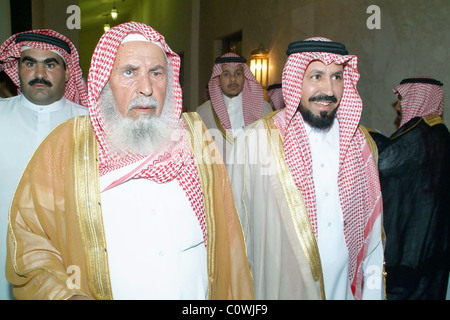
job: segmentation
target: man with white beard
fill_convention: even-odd
[[[111,143],[111,147],[118,153],[126,149],[138,154],[152,154],[172,133],[169,114],[174,111],[173,104],[166,102],[163,111],[159,117],[153,117],[152,114],[135,119],[125,117],[118,111],[112,91],[108,82],[101,93],[99,104],[102,113],[108,126],[112,128],[109,139]],[[156,109],[159,103],[151,96],[149,97],[137,97],[130,102],[127,110],[131,110],[136,107],[144,105]],[[169,95],[165,98],[171,102],[171,98]]]
[[[14,286],[14,295],[20,299],[253,299],[252,281],[246,257],[242,234],[226,170],[223,164],[211,163],[210,154],[205,153],[205,129],[197,113],[181,115],[182,99],[179,81],[180,59],[167,45],[163,36],[145,24],[130,22],[113,28],[102,36],[93,54],[88,81],[90,117],[78,117],[57,128],[43,143],[32,158],[18,186],[11,209],[8,242],[7,277]]]

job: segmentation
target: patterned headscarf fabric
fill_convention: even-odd
[[[8,38],[0,47],[0,70],[4,70],[18,88],[18,93],[21,93],[18,69],[18,62],[21,55],[21,50],[24,45],[35,49],[55,51],[63,57],[70,72],[70,77],[65,87],[65,98],[81,105],[87,106],[87,94],[86,85],[82,76],[82,71],[79,64],[79,55],[77,50],[73,43],[65,36],[55,31],[48,29],[39,29],[15,34]],[[26,34],[41,35],[49,36],[63,41],[70,49],[70,53],[58,45],[42,41],[39,41],[39,36],[31,37],[36,39],[35,41],[29,40],[16,42],[17,36]],[[54,43],[60,42],[55,39]]]
[[[340,142],[338,184],[341,207],[343,211],[344,227],[344,235],[348,249],[349,257],[349,279],[354,297],[359,300],[362,296],[363,276],[362,263],[367,255],[368,239],[375,220],[381,213],[381,193],[377,168],[368,144],[363,132],[358,127],[362,109],[362,102],[356,88],[359,75],[357,68],[357,57],[352,55],[344,55],[326,52],[300,52],[290,54],[283,71],[282,80],[283,95],[286,105],[285,109],[275,116],[274,121],[284,138],[284,149],[286,162],[289,167],[297,186],[301,189],[313,229],[317,237],[317,212],[312,167],[312,157],[304,123],[301,114],[297,111],[302,95],[302,84],[305,71],[310,63],[314,60],[320,61],[327,65],[334,63],[344,65],[344,92],[336,116],[339,123],[339,136]],[[325,38],[311,38],[307,41],[331,41]]]
[[[230,119],[220,86],[216,78],[222,74],[222,65],[226,64],[232,67],[236,67],[238,65],[242,65],[244,73],[245,82],[242,91],[242,102],[244,122],[246,126],[261,118],[263,109],[264,97],[262,86],[261,86],[252,73],[246,63],[238,62],[228,62],[226,63],[217,63],[214,65],[212,74],[208,86],[212,105],[223,127],[228,131],[232,129]],[[237,53],[230,53],[222,54],[221,58],[228,57],[240,57]]]
[[[273,104],[274,109],[277,110],[284,108],[285,106],[283,98],[282,90],[282,86],[281,82],[279,82],[269,86],[267,89],[267,94],[268,96],[271,100]]]
[[[432,115],[442,115],[444,106],[444,94],[440,82],[430,77],[427,76],[423,77],[414,77],[405,79],[397,86],[392,90],[397,96],[400,101],[401,109],[401,118],[400,127],[415,117],[421,117],[425,118]],[[422,79],[430,79],[432,83],[426,83],[427,80],[420,81]]]
[[[99,164],[100,176],[140,160],[143,161],[136,169],[130,172],[119,181],[121,183],[133,178],[146,178],[161,184],[176,179],[185,192],[195,212],[202,230],[206,245],[206,224],[202,191],[197,170],[189,144],[184,122],[180,118],[182,107],[182,90],[179,82],[180,64],[180,58],[167,44],[163,36],[147,25],[136,22],[128,22],[112,28],[101,37],[94,51],[89,72],[88,82],[89,100],[89,109],[92,125],[99,144]],[[110,152],[108,146],[106,138],[107,134],[98,103],[100,94],[110,77],[118,49],[124,38],[130,33],[138,33],[142,35],[148,40],[160,46],[165,53],[173,73],[173,82],[167,84],[167,90],[172,90],[176,107],[172,120],[174,132],[178,134],[155,153],[149,156],[130,154],[123,156]]]

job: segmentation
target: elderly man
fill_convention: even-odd
[[[396,300],[413,299],[445,299],[450,268],[450,137],[448,129],[442,121],[442,116],[444,105],[444,96],[441,82],[429,77],[415,77],[402,80],[393,90],[398,99],[396,108],[401,114],[400,128],[385,142],[376,142],[380,145],[379,168],[384,207],[384,225],[386,233],[386,246],[385,251],[387,276],[386,280],[387,298]]]
[[[87,103],[87,90],[83,82],[78,53],[72,42],[63,35],[51,30],[33,30],[13,35],[0,46],[0,67],[13,81],[17,87],[20,94],[14,97],[0,100],[0,146],[3,155],[0,159],[0,261],[0,299],[7,299],[11,298],[9,285],[3,272],[6,255],[6,236],[8,221],[8,212],[12,197],[21,175],[27,163],[40,142],[59,124],[73,117],[88,114]]]
[[[234,207],[231,189],[224,165],[211,164],[208,153],[202,154],[205,129],[197,113],[181,115],[182,97],[179,81],[180,59],[167,45],[163,36],[145,24],[130,22],[113,28],[102,36],[93,54],[88,80],[90,117],[78,117],[57,128],[40,146],[30,162],[20,182],[11,207],[8,246],[7,275],[18,298],[57,299],[79,298],[98,299],[250,299],[254,296],[239,220]]]
[[[381,299],[383,295],[382,277],[383,263],[383,251],[381,239],[381,198],[379,182],[374,157],[364,131],[358,127],[362,109],[362,102],[356,89],[359,76],[356,56],[349,55],[344,45],[322,38],[314,38],[290,44],[287,51],[288,59],[283,71],[282,83],[285,108],[258,121],[236,139],[233,149],[233,163],[228,167],[236,202],[246,241],[248,257],[254,280],[255,299]]]
[[[211,135],[213,136],[221,155],[225,161],[230,153],[235,137],[247,126],[272,111],[270,104],[264,100],[264,96],[262,87],[251,72],[246,63],[246,59],[232,52],[223,55],[215,60],[213,71],[208,86],[210,99],[197,108],[197,112],[202,118]]]

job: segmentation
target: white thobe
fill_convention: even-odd
[[[6,241],[9,208],[15,189],[26,166],[34,151],[45,137],[59,124],[73,117],[88,114],[88,109],[80,105],[74,103],[64,98],[56,102],[49,105],[37,105],[27,100],[23,94],[17,96],[0,100],[0,148],[2,152],[0,159],[0,268],[0,300],[12,299],[11,289],[5,277]]]
[[[246,130],[245,134],[238,136],[234,144],[231,160],[227,165],[236,205],[243,229],[249,263],[253,273],[255,295],[255,299],[320,299],[322,295],[319,280],[313,276],[318,271],[315,265],[311,268],[311,261],[315,262],[315,244],[310,239],[312,232],[301,196],[288,167],[284,160],[279,158],[283,154],[277,130],[268,135],[265,121],[259,121]],[[326,134],[308,131],[312,150],[317,209],[318,227],[317,252],[321,260],[326,299],[353,299],[348,278],[348,250],[344,239],[342,211],[339,200],[337,183],[338,169],[339,129],[336,122],[336,127]],[[377,218],[367,240],[368,245],[367,256],[363,262],[364,278],[363,299],[383,299],[382,280],[381,276],[383,260],[381,240],[381,219]],[[314,256],[307,256],[311,251]],[[297,232],[301,229],[307,232]]]
[[[315,188],[317,214],[318,244],[322,266],[326,298],[334,300],[353,299],[348,276],[348,249],[344,238],[343,215],[339,197],[338,181],[339,159],[339,125],[336,118],[331,128],[327,130],[320,130],[312,128],[306,123],[305,124],[311,150],[313,169],[313,177]],[[369,255],[364,263],[365,279],[373,277],[370,281],[366,281],[363,291],[363,299],[382,299],[382,291],[381,277],[383,258],[383,251],[381,244]]]
[[[219,151],[221,152],[221,156],[224,160],[226,162],[230,155],[233,143],[225,139],[217,126],[213,113],[212,105],[210,99],[197,108],[196,112],[200,115],[212,138],[215,142]],[[233,130],[233,136],[234,138],[242,131],[245,126],[243,115],[242,100],[242,93],[231,99],[223,95],[227,108],[230,119],[231,127]],[[273,111],[272,108],[268,102],[264,100],[261,117]]]
[[[230,98],[223,94],[224,101],[227,108],[228,113],[230,120],[231,127],[233,131],[233,136],[235,137],[245,128],[245,124],[243,115],[242,98],[242,93],[234,97]]]
[[[159,299],[206,299],[208,291],[207,254],[199,222],[184,191],[177,180],[159,184],[148,179],[133,179],[101,193],[102,211],[108,255],[108,261],[113,297],[118,300]],[[133,164],[100,177],[100,186],[102,190],[140,162]]]

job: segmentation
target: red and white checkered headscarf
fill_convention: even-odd
[[[302,116],[297,110],[302,96],[302,83],[305,71],[310,63],[314,60],[320,61],[327,65],[333,62],[344,65],[344,92],[336,116],[339,123],[340,150],[339,161],[338,186],[344,221],[344,234],[349,254],[349,279],[354,297],[359,300],[362,296],[363,278],[363,272],[362,263],[366,257],[370,233],[374,222],[381,213],[382,207],[378,172],[369,146],[364,134],[358,127],[362,110],[362,102],[356,88],[359,75],[357,68],[357,57],[352,55],[346,55],[324,52],[299,52],[290,54],[283,70],[282,81],[283,94],[286,105],[285,109],[276,115],[274,119],[275,124],[280,130],[284,138],[284,149],[286,162],[289,167],[296,184],[301,190],[314,232],[317,236],[316,198],[313,179],[311,152]],[[310,41],[331,41],[325,38],[311,38]]]
[[[18,71],[18,62],[21,55],[21,50],[22,46],[27,46],[35,49],[56,51],[63,57],[70,72],[70,77],[65,87],[65,98],[81,105],[87,106],[87,94],[86,85],[82,77],[82,71],[79,64],[79,55],[77,50],[73,43],[65,36],[55,31],[48,29],[39,29],[37,30],[32,30],[15,34],[8,38],[0,47],[0,70],[4,70],[18,88],[18,93],[20,93],[20,83]],[[66,42],[70,50],[70,54],[64,49],[57,45],[41,41],[21,41],[16,43],[16,39],[18,35],[27,33],[38,34],[50,36]]]
[[[222,65],[226,64],[232,67],[239,65],[243,67],[245,81],[242,91],[242,102],[244,122],[246,126],[261,118],[263,109],[264,98],[263,89],[250,70],[247,64],[242,62],[228,62],[224,63],[217,63],[214,65],[212,74],[208,86],[212,105],[223,127],[228,131],[232,129],[230,119],[220,86],[216,78],[222,74]],[[222,55],[221,58],[228,57],[240,57],[238,54],[230,52]]]
[[[393,90],[399,99],[401,107],[401,118],[400,127],[415,117],[421,117],[425,118],[432,115],[442,115],[444,106],[444,96],[442,86],[438,84],[424,83],[424,81],[420,82],[420,79],[427,79],[434,80],[432,77],[424,76],[426,77],[414,77],[403,80],[402,83],[395,87]],[[410,79],[417,79],[418,82],[414,82]],[[438,83],[440,82],[435,80]]]
[[[206,224],[202,191],[197,170],[190,147],[184,123],[180,118],[182,107],[182,90],[179,82],[180,64],[180,58],[167,44],[163,36],[147,25],[136,22],[128,22],[112,28],[101,37],[94,51],[89,72],[88,82],[89,100],[89,108],[92,125],[99,144],[99,162],[100,176],[140,160],[143,160],[142,164],[122,178],[118,184],[134,178],[146,178],[158,183],[164,183],[176,179],[185,192],[198,219],[206,243]],[[165,145],[161,147],[159,151],[152,155],[148,156],[129,154],[125,156],[120,156],[109,151],[108,145],[105,137],[107,134],[98,103],[100,94],[110,77],[118,49],[125,37],[132,33],[137,33],[142,35],[148,40],[159,45],[165,53],[173,73],[173,83],[167,83],[167,90],[173,90],[174,102],[176,106],[176,110],[173,115],[173,129],[178,133],[176,141],[173,139]]]
[[[277,110],[284,108],[285,106],[283,98],[282,90],[282,86],[281,82],[278,82],[271,85],[267,88],[267,94],[268,96],[271,100],[273,104],[274,109]]]

